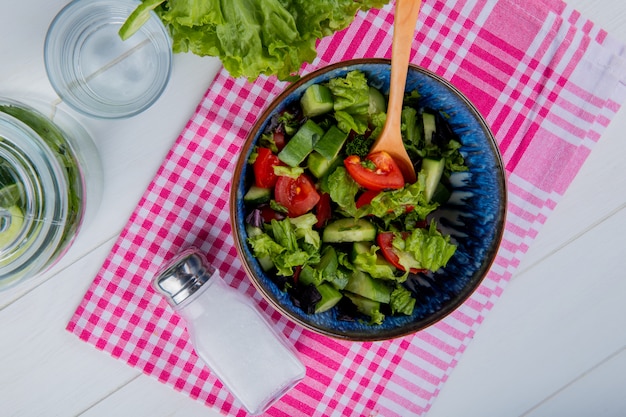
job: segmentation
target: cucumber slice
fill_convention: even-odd
[[[427,202],[430,202],[434,194],[441,179],[444,170],[445,164],[445,158],[437,160],[426,158],[422,160],[422,166],[420,174],[425,176],[425,186],[424,195]]]
[[[387,285],[384,281],[372,278],[371,276],[364,272],[356,270],[352,272],[345,290],[372,300],[387,304],[390,302],[391,294],[393,289]]]
[[[426,112],[425,111],[422,115],[423,127],[425,142],[428,145],[432,143],[432,139],[433,135],[436,131],[436,118],[434,114]]]
[[[431,199],[431,201],[439,204],[443,204],[447,202],[450,198],[451,197],[451,193],[450,189],[440,182],[437,185],[437,186]]]
[[[374,87],[370,86],[369,89],[369,101],[368,114],[372,115],[383,112],[386,112],[387,103],[383,95],[379,90]]]
[[[334,166],[336,161],[338,157],[329,160],[316,151],[314,151],[309,154],[307,161],[307,167],[314,176],[319,179],[325,176],[329,171],[332,166]]]
[[[362,242],[356,242],[353,244],[352,253],[352,260],[356,259],[356,255],[369,253],[370,249],[372,245],[370,242],[366,242],[360,241]]]
[[[322,313],[334,307],[342,298],[343,294],[331,285],[326,283],[323,283],[316,287],[322,298],[315,306],[315,313]]]
[[[3,187],[0,191],[0,208],[5,207],[5,208],[13,206],[17,204],[20,200],[21,196],[23,192],[21,183],[14,183]]]
[[[129,16],[119,30],[118,34],[122,40],[126,40],[138,31],[150,18],[150,12],[164,2],[166,0],[146,0],[137,7]]]
[[[348,134],[339,129],[336,125],[332,125],[328,130],[316,144],[313,149],[326,158],[326,159],[331,160],[336,157],[343,146],[348,137]]]
[[[244,203],[256,205],[270,201],[271,197],[271,188],[265,188],[259,187],[255,185],[252,185],[243,197]]]
[[[309,265],[306,265],[301,269],[299,277],[299,282],[305,285],[313,284],[313,285],[318,286],[325,280],[331,280],[336,274],[338,266],[338,258],[335,249],[331,246],[326,246],[322,251],[321,257],[319,263],[313,267]]]
[[[335,274],[338,267],[338,257],[335,249],[331,246],[327,246],[323,249],[320,261],[315,268],[320,271],[324,277],[329,277]]]
[[[376,237],[376,229],[375,225],[365,219],[343,218],[330,223],[324,228],[322,239],[325,242],[334,243],[368,241],[373,241]]]
[[[309,265],[305,265],[301,270],[298,278],[298,282],[303,285],[310,285],[312,284],[316,286],[320,285],[323,277],[321,275],[317,274],[315,268]]]
[[[296,133],[287,143],[278,155],[279,159],[291,167],[295,167],[302,163],[306,157],[310,154],[316,144],[325,133],[323,129],[309,118],[299,129]]]
[[[11,244],[19,234],[24,222],[24,216],[22,210],[17,206],[12,206],[7,209],[0,207],[0,249],[5,247]]]
[[[382,324],[385,317],[380,311],[380,302],[369,299],[356,294],[352,294],[347,292],[345,294],[356,307],[358,311],[370,317],[370,324]]]
[[[306,117],[315,117],[331,111],[334,105],[334,100],[330,89],[324,85],[318,84],[314,84],[307,88],[301,98],[300,102],[303,112]]]

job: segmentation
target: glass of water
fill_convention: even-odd
[[[74,109],[89,116],[109,119],[131,117],[150,107],[159,97],[164,90],[170,77],[172,56],[171,40],[165,27],[154,12],[143,26],[127,40],[123,41],[118,34],[120,28],[131,13],[140,3],[136,0],[74,0],[62,9],[51,23],[45,40],[44,57],[47,74],[53,87],[62,100]]]

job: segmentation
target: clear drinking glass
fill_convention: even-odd
[[[150,18],[133,36],[123,42],[117,33],[130,14],[140,3],[135,0],[74,0],[61,10],[50,25],[45,41],[44,60],[49,80],[59,96],[71,107],[87,115],[102,118],[123,118],[135,115],[145,110],[155,102],[164,90],[170,77],[172,56],[171,41],[167,30],[153,11]]]

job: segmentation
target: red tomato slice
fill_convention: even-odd
[[[322,193],[318,202],[315,209],[317,220],[316,228],[321,228],[325,226],[327,222],[332,216],[331,199],[329,193]]]
[[[272,188],[276,183],[277,177],[274,172],[274,166],[280,165],[282,163],[278,158],[270,149],[262,147],[257,148],[257,157],[253,165],[253,168],[256,186],[263,188]]]
[[[380,248],[381,252],[385,259],[397,268],[403,271],[407,271],[406,270],[403,265],[400,264],[400,255],[405,256],[412,256],[407,254],[399,254],[396,248],[393,247],[394,233],[392,232],[382,232],[377,234],[377,242]],[[417,273],[425,271],[424,269],[410,268],[409,272],[413,273]],[[403,232],[402,235],[404,236],[408,235],[408,232]]]
[[[369,167],[363,164],[359,156],[351,155],[344,160],[344,164],[348,172],[357,183],[368,190],[374,190],[397,189],[401,188],[405,185],[403,176],[398,166],[391,156],[387,152],[381,151],[369,155],[365,158],[375,167]]]
[[[366,205],[371,203],[371,201],[381,192],[377,190],[368,190],[364,192],[357,198],[355,205],[356,203],[356,208],[358,209]]]
[[[285,215],[276,211],[269,206],[270,205],[264,205],[266,206],[259,207],[260,212],[264,222],[266,223],[270,223],[273,219],[277,220],[281,220],[285,218]]]
[[[276,183],[274,194],[276,202],[287,209],[289,217],[296,217],[305,214],[313,209],[317,204],[321,197],[315,188],[314,184],[304,173],[296,179],[291,178],[287,176],[279,176]]]

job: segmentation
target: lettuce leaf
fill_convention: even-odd
[[[335,118],[337,121],[339,129],[345,132],[352,130],[359,134],[364,134],[368,128],[369,104],[369,87],[364,73],[360,71],[350,71],[343,77],[333,78],[326,84],[332,93],[334,101]]]
[[[418,228],[412,231],[410,235],[403,239],[400,235],[397,235],[393,242],[394,247],[399,250],[411,254],[419,264],[419,268],[424,268],[432,271],[436,271],[446,265],[455,252],[457,247],[450,241],[450,237],[442,235],[437,229],[435,220],[432,220],[428,229]]]
[[[335,202],[338,206],[340,211],[350,217],[356,217],[357,212],[356,203],[356,196],[359,190],[359,186],[352,178],[344,167],[341,166],[336,168],[334,172],[328,177],[328,187],[331,200]]]
[[[398,314],[411,315],[413,312],[416,303],[416,299],[412,297],[411,292],[399,284],[392,292],[391,295],[390,307],[391,307],[392,314]]]
[[[224,66],[233,77],[245,76],[251,81],[261,74],[275,75],[282,80],[290,80],[305,62],[312,62],[317,55],[316,41],[348,26],[358,11],[382,7],[389,0],[168,0],[153,9],[171,33],[174,52],[191,52],[200,56],[215,56],[220,58]]]
[[[293,276],[295,267],[318,263],[320,259],[319,244],[319,234],[312,230],[309,219],[303,217],[294,223],[293,219],[273,220],[267,231],[248,238],[249,243],[253,251],[255,257],[260,258],[268,257],[272,259],[278,275],[285,276]]]

